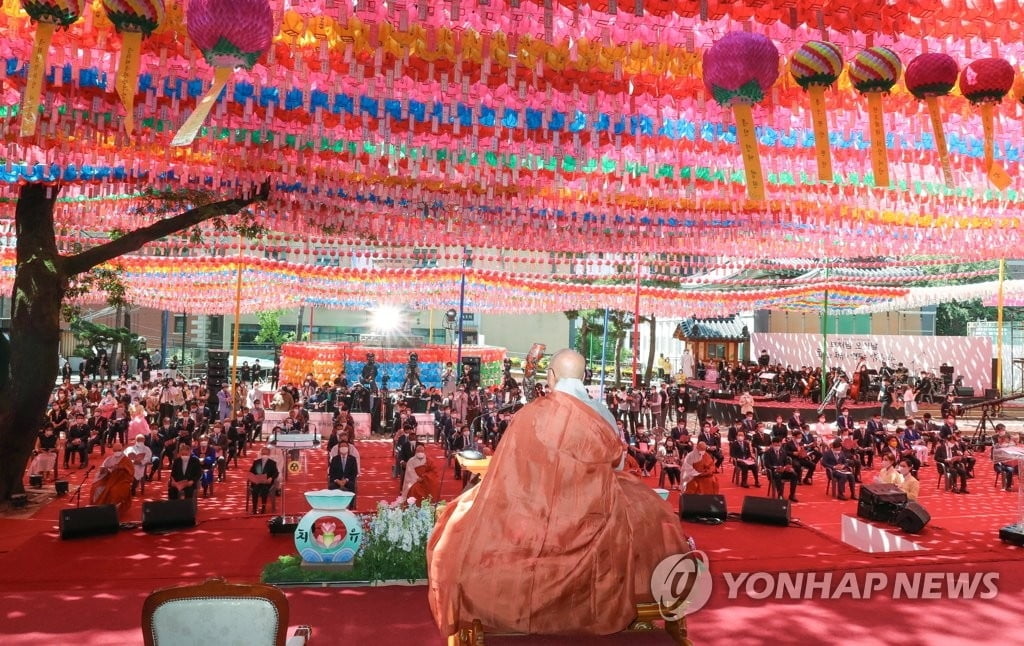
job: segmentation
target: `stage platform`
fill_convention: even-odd
[[[1017,520],[1017,495],[996,488],[991,462],[981,455],[967,496],[937,490],[935,465],[922,468],[920,501],[933,518],[920,534],[905,537],[925,548],[920,552],[870,553],[842,541],[843,516],[856,515],[857,503],[826,496],[824,473],[816,473],[812,485],[798,487],[790,527],[778,527],[742,522],[736,517],[746,496],[764,496],[768,483],[745,489],[732,481],[732,467],[727,461],[718,479],[730,515],[720,526],[685,522],[680,525],[708,555],[715,589],[707,606],[690,619],[690,636],[696,645],[800,644],[815,641],[838,625],[848,639],[867,645],[891,643],[892,634],[903,635],[907,643],[986,644],[1006,643],[1004,633],[978,630],[979,620],[991,626],[1010,626],[1019,616],[1019,600],[1024,592],[1024,550],[999,542],[998,529]],[[272,536],[267,529],[268,515],[253,515],[245,511],[243,470],[232,470],[210,498],[199,499],[199,524],[194,528],[151,534],[134,529],[107,536],[61,540],[56,530],[59,511],[75,504],[66,496],[0,519],[0,614],[0,641],[6,645],[71,644],[78,646],[142,644],[139,620],[143,598],[153,589],[220,576],[233,581],[256,581],[264,564],[295,549],[290,536]],[[314,643],[370,642],[383,645],[442,645],[426,604],[426,587],[369,588],[287,588],[292,623],[313,625]],[[779,574],[793,572],[910,574],[996,572],[999,596],[990,600],[954,601],[945,598],[895,601],[883,594],[864,599],[813,599],[794,602],[783,599],[730,598],[730,582],[747,573]],[[399,484],[391,476],[391,440],[357,441],[361,468],[358,511],[371,511],[378,502],[396,498]],[[288,514],[305,512],[304,490],[323,487],[325,450],[311,450],[304,473],[292,476],[286,488]],[[643,642],[606,639],[516,639],[516,645],[559,644],[665,643],[660,633]],[[448,468],[442,494],[450,500],[460,489]],[[151,483],[145,498],[163,498],[167,481]],[[75,469],[68,475],[74,492],[85,471]],[[673,491],[665,504],[677,511],[680,495]],[[653,488],[659,485],[657,472],[642,481]],[[427,454],[439,461],[440,448],[430,444]],[[247,470],[256,451],[238,463]],[[138,500],[128,519],[138,521]],[[39,490],[33,496],[45,501],[47,491]],[[878,471],[864,471],[868,483]],[[901,533],[882,522],[878,528]]]

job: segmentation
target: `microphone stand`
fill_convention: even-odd
[[[82,480],[77,489],[74,495],[76,502],[76,508],[80,508],[81,498],[81,492],[83,487],[87,480],[89,475],[94,468],[94,465],[90,465],[84,475]]]

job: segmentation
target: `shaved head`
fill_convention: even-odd
[[[569,349],[563,349],[553,355],[548,366],[547,382],[549,386],[553,388],[560,379],[578,379],[582,380],[584,376],[586,362],[584,357],[576,351]]]

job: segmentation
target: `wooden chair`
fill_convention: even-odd
[[[203,583],[163,589],[151,593],[144,602],[142,614],[142,629],[145,646],[190,646],[211,641],[222,645],[257,646],[302,646],[312,633],[308,626],[299,627],[291,637],[287,636],[289,611],[287,599],[281,591],[273,586],[257,584],[230,584],[221,579],[212,579]]]
[[[637,615],[633,622],[625,631],[635,633],[652,631],[656,629],[654,621],[664,621],[665,630],[677,646],[694,646],[688,638],[686,620],[685,616],[677,621],[665,621],[662,616],[661,611],[657,603],[643,603],[637,605]],[[448,637],[447,646],[485,646],[485,635],[483,627],[479,620],[474,620],[471,625],[462,628],[456,633]]]

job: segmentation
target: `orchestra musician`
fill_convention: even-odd
[[[789,500],[794,503],[798,502],[796,495],[796,489],[800,479],[793,465],[790,456],[783,450],[781,438],[773,437],[771,446],[764,454],[762,460],[769,477],[772,478],[773,484],[777,497],[783,498],[783,482],[789,481]]]
[[[870,384],[870,375],[867,366],[865,356],[862,356],[855,370],[856,378],[858,381],[858,401],[861,403],[865,402],[868,392]]]

